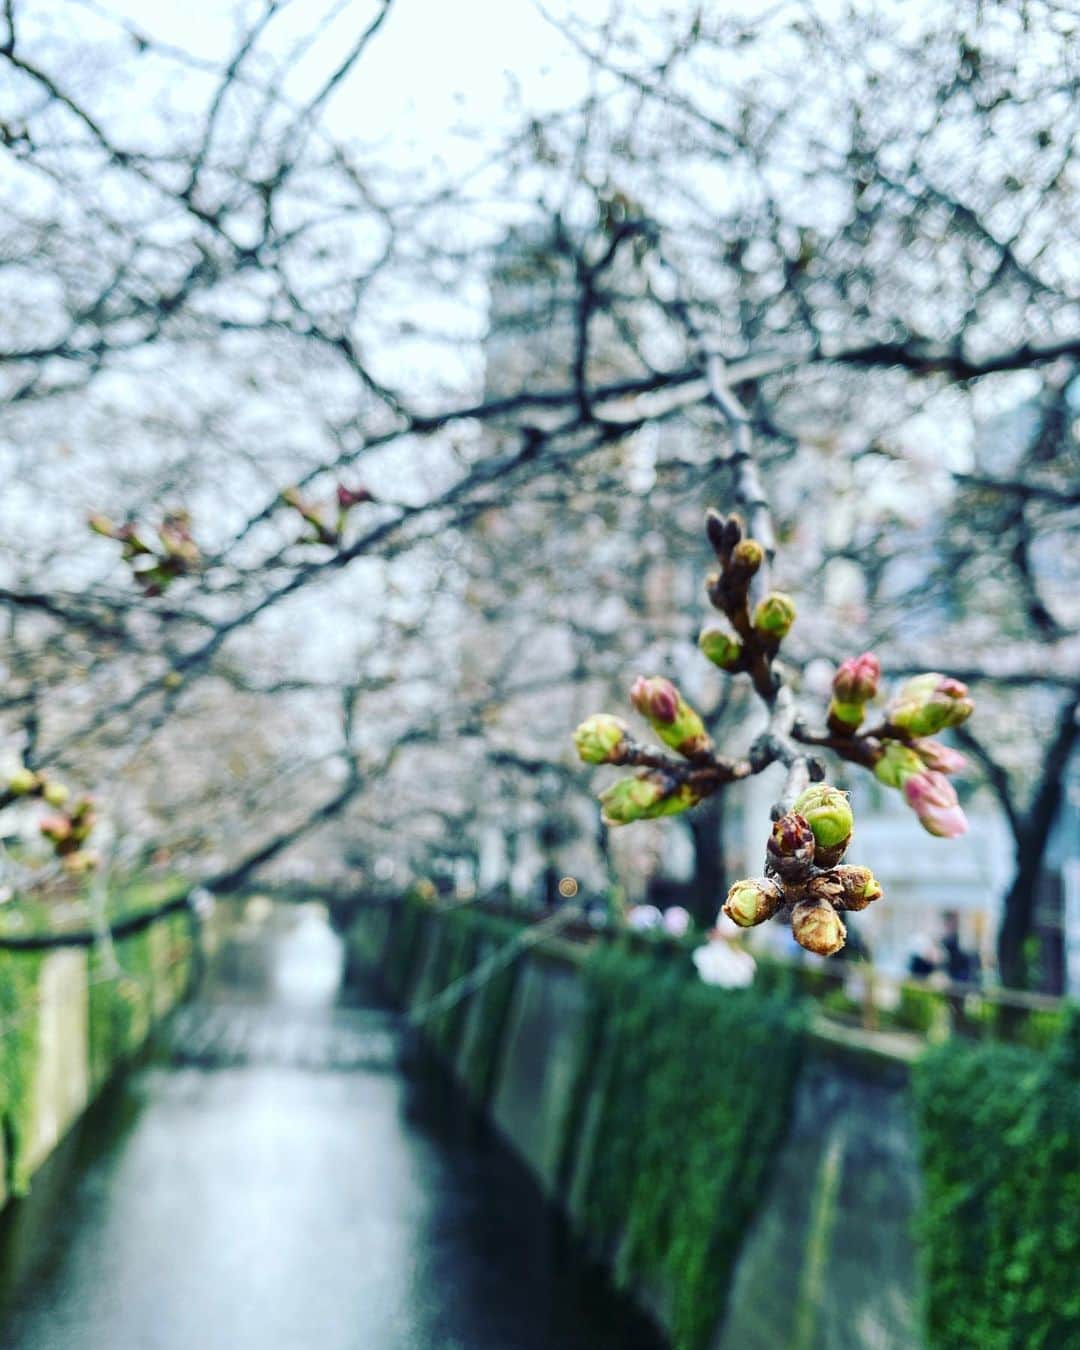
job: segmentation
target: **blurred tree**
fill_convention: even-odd
[[[792,671],[848,656],[862,628],[891,670],[949,668],[978,687],[977,755],[1016,835],[1018,866],[1002,936],[1002,971],[1019,981],[1033,893],[1075,728],[1078,606],[1075,566],[1077,366],[1074,259],[1077,17],[1056,3],[831,12],[788,4],[729,15],[686,5],[617,6],[603,25],[553,13],[589,92],[549,113],[526,107],[504,140],[488,131],[468,173],[431,155],[416,174],[334,112],[377,51],[394,5],[267,4],[245,11],[227,50],[195,35],[184,49],[102,6],[8,1],[0,18],[0,401],[0,445],[6,480],[0,595],[8,609],[6,721],[30,768],[76,769],[156,852],[163,844],[226,879],[299,850],[321,867],[341,834],[420,862],[445,830],[535,835],[534,777],[505,758],[560,763],[566,728],[626,675],[626,635],[649,628],[651,668],[682,678],[702,611],[696,533],[703,503],[731,501],[739,466],[707,385],[711,362],[750,411],[755,447],[804,617],[789,643]],[[88,513],[109,513],[119,529],[187,509],[200,565],[142,598],[116,545],[84,531]],[[740,749],[756,730],[716,682],[691,692]],[[302,522],[283,490],[331,515],[336,487],[358,498],[335,538]],[[564,777],[565,806],[585,830],[568,849],[593,865],[583,786]],[[704,886],[717,862],[703,823],[696,853]]]

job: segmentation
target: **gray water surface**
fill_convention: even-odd
[[[298,919],[240,931],[227,954],[215,986],[176,1021],[172,1063],[144,1068],[107,1095],[36,1181],[29,1199],[11,1206],[0,1223],[0,1344],[7,1350],[435,1350],[655,1350],[661,1343],[649,1325],[571,1248],[518,1163],[469,1116],[445,1083],[400,1069],[397,1019],[378,1006],[344,1007],[337,1003],[342,951],[321,915],[315,910]]]

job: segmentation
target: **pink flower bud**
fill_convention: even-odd
[[[338,506],[343,510],[347,510],[356,505],[372,501],[373,499],[371,492],[363,486],[353,489],[342,484],[338,484],[336,492]]]
[[[679,694],[672,682],[662,677],[647,678],[642,676],[636,679],[630,691],[630,700],[636,710],[651,721],[669,724],[674,722],[678,712]]]
[[[799,880],[808,875],[814,862],[816,841],[810,825],[803,816],[794,812],[789,812],[774,822],[766,848],[768,865],[777,875],[787,881]]]
[[[945,774],[963,774],[968,766],[967,758],[956,750],[932,739],[913,740],[912,747],[927,768]]]
[[[833,679],[833,692],[838,702],[845,704],[867,702],[876,696],[881,673],[880,663],[872,653],[867,652],[857,657],[846,660],[839,667]]]
[[[905,798],[914,811],[925,830],[936,837],[951,838],[964,834],[967,829],[967,821],[954,788],[944,774],[928,769],[924,773],[912,775],[904,781],[903,790]]]
[[[40,822],[39,827],[41,834],[54,843],[58,844],[69,838],[72,832],[72,825],[70,819],[65,815],[56,814],[44,817]]]
[[[689,758],[710,752],[712,744],[699,715],[682,697],[672,682],[662,677],[639,677],[631,688],[630,696],[633,706],[648,719],[654,730],[667,745]]]

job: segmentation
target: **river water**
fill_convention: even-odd
[[[234,934],[202,995],[175,1018],[168,1058],[137,1071],[108,1092],[36,1179],[29,1198],[9,1206],[0,1221],[0,1346],[7,1350],[614,1350],[659,1350],[657,1334],[573,1249],[521,1166],[430,1072],[402,1068],[397,1020],[371,994],[344,1004],[340,991],[342,951],[320,910],[314,908],[248,923]]]

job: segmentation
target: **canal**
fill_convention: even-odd
[[[342,990],[342,948],[318,906],[285,913],[266,909],[249,913],[224,946],[197,1000],[179,1011],[162,1054],[108,1091],[36,1179],[31,1194],[0,1215],[0,1344],[7,1350],[535,1350],[657,1350],[661,1343],[649,1324],[575,1251],[522,1168],[431,1071],[403,1065],[400,1023],[369,990]]]

